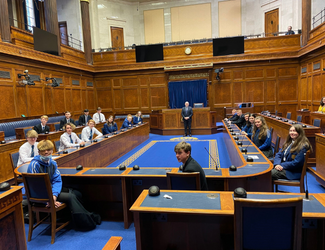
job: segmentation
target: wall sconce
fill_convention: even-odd
[[[223,66],[222,68],[218,69],[217,69],[213,72],[217,73],[216,78],[216,80],[220,81],[221,80],[220,76],[220,72],[221,74],[224,70]]]
[[[53,87],[57,87],[61,85],[60,84],[56,82],[58,81],[54,78],[52,78],[46,77],[45,80],[47,81],[52,80],[52,82],[51,84],[50,83],[45,85],[49,86],[50,85]]]

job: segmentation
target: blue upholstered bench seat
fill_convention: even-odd
[[[24,120],[12,122],[2,123],[0,123],[0,131],[4,131],[5,135],[5,140],[11,140],[16,139],[15,128],[26,127],[34,126],[40,123],[40,119],[33,119],[29,120]],[[57,122],[63,119],[65,117],[63,116],[58,116],[54,117],[50,117],[48,123],[52,123]]]

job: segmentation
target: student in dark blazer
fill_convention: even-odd
[[[116,122],[114,122],[114,119],[112,115],[108,117],[107,123],[105,123],[103,128],[102,131],[104,135],[115,132],[118,128]]]
[[[191,138],[191,122],[193,114],[193,112],[192,107],[189,106],[189,102],[186,101],[185,103],[185,107],[182,108],[182,110],[181,114],[183,119],[184,125],[184,136],[187,136],[187,126],[189,130],[189,135]]]
[[[242,113],[242,110],[237,110],[237,113],[238,119],[233,121],[228,121],[229,124],[235,124],[240,128],[244,125],[246,121],[245,122],[245,117]]]
[[[291,180],[296,179],[300,179],[303,166],[305,159],[305,154],[308,149],[312,151],[312,147],[308,139],[305,135],[304,130],[300,124],[295,124],[290,127],[288,136],[285,142],[282,147],[282,150],[277,153],[274,160],[274,169],[271,170],[272,179],[287,179]]]
[[[143,122],[142,115],[141,111],[136,112],[138,113],[133,117],[133,124],[142,124]]]
[[[87,125],[88,121],[92,119],[93,118],[89,115],[89,111],[90,110],[86,109],[85,108],[84,113],[83,115],[80,115],[79,120],[79,126],[83,126]]]
[[[33,129],[39,134],[43,134],[47,132],[49,133],[50,132],[50,128],[46,124],[48,120],[48,116],[44,115],[42,116],[41,117],[41,123],[37,125],[35,125]]]
[[[68,111],[66,111],[65,114],[65,118],[60,121],[60,129],[62,129],[66,123],[71,123],[75,125],[76,125],[75,122],[71,117],[71,113]]]
[[[132,125],[132,120],[133,118],[131,114],[127,115],[127,117],[124,121],[120,129],[128,128],[132,128],[133,124]]]

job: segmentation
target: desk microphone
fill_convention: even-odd
[[[247,153],[248,149],[247,151],[248,146],[252,145],[251,144],[251,142],[249,139],[248,143],[249,142],[246,147],[241,149],[241,152],[245,153],[247,156]]]
[[[220,170],[218,168],[218,166],[216,162],[209,152],[206,148],[205,146],[205,149],[209,155],[216,165],[216,171]]]
[[[242,146],[243,141],[244,137],[244,135],[240,135],[242,136],[242,140],[237,142],[237,145]]]

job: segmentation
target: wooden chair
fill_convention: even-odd
[[[103,250],[120,250],[121,248],[120,249],[120,244],[123,238],[122,237],[112,236],[106,244],[102,249]]]
[[[321,123],[321,120],[319,119],[314,119],[313,124],[313,126],[318,127],[320,127]]]
[[[28,241],[31,241],[32,235],[33,230],[38,227],[42,223],[46,223],[47,218],[51,217],[51,244],[53,244],[55,240],[55,234],[60,230],[69,224],[70,220],[64,223],[57,223],[57,218],[56,213],[61,210],[67,207],[63,202],[60,207],[56,208],[54,204],[52,189],[49,177],[49,175],[44,173],[34,174],[24,173],[22,174],[27,196],[29,215],[29,226]],[[40,220],[39,212],[49,213],[47,216]],[[33,212],[36,212],[37,222],[34,226],[33,224],[34,220],[33,216]],[[46,207],[46,203],[49,203],[49,207]],[[60,225],[58,229],[56,225]]]
[[[278,192],[278,185],[295,186],[301,187],[300,188],[300,193],[305,193],[304,179],[306,174],[307,166],[307,162],[309,157],[310,151],[309,149],[306,153],[305,158],[305,159],[301,175],[300,180],[291,180],[283,179],[273,180],[273,184],[275,185],[275,191]]]
[[[300,122],[302,122],[302,115],[298,115],[297,117],[297,121]]]
[[[17,176],[15,172],[14,171],[16,169],[19,157],[19,151],[12,153],[10,153],[10,158],[12,167],[14,175],[15,185],[19,185],[18,184],[23,182],[22,178],[21,176]]]
[[[286,118],[289,119],[291,119],[291,112],[287,112]]]
[[[302,197],[298,197],[296,198],[280,199],[264,200],[254,199],[234,198],[234,236],[235,250],[250,249],[266,249],[279,250],[290,249],[301,250],[302,223]]]
[[[200,174],[199,172],[185,173],[175,173],[167,172],[167,185],[168,189],[175,190],[201,190],[200,181]]]
[[[268,159],[273,163],[274,161],[275,156],[279,151],[279,147],[281,138],[278,134],[276,140],[274,147],[273,156],[274,157]]]

